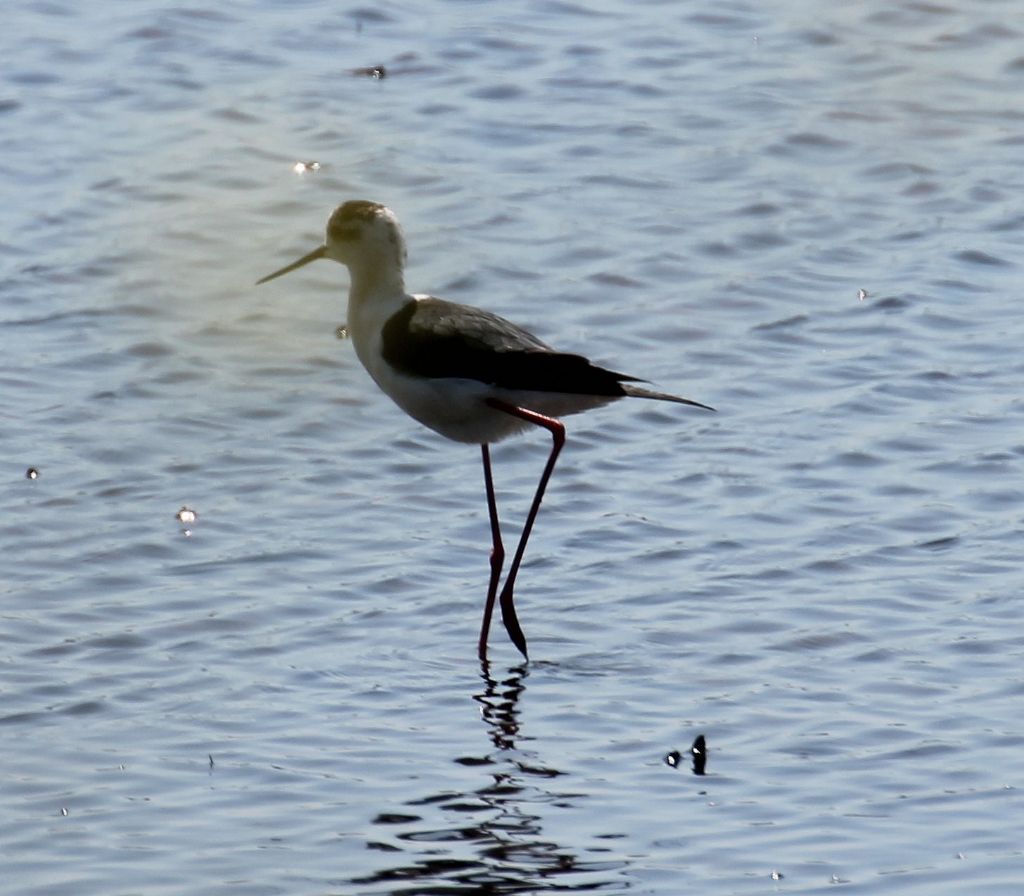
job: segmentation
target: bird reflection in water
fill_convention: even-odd
[[[368,842],[367,847],[411,859],[392,863],[372,875],[353,879],[352,884],[394,884],[394,894],[455,892],[490,893],[531,892],[550,889],[582,893],[624,888],[627,863],[621,859],[608,861],[607,839],[619,836],[619,832],[608,832],[591,847],[561,844],[544,837],[544,814],[576,807],[586,795],[553,788],[552,783],[566,773],[537,761],[537,756],[517,745],[522,739],[518,701],[526,689],[527,665],[514,666],[501,681],[492,678],[486,661],[482,665],[483,690],[475,695],[493,750],[484,755],[453,757],[455,764],[483,769],[487,779],[476,789],[460,792],[448,790],[424,794],[403,804],[399,812],[381,813],[373,820],[382,839]],[[475,854],[467,858],[467,843]]]

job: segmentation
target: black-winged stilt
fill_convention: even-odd
[[[627,396],[668,401],[713,410],[699,402],[643,388],[637,379],[599,367],[580,355],[557,352],[527,331],[490,312],[429,296],[407,294],[404,284],[405,243],[398,220],[390,209],[369,200],[349,200],[334,210],[327,223],[325,244],[257,282],[264,283],[323,257],[345,264],[351,273],[347,325],[357,356],[379,387],[413,418],[451,440],[481,445],[492,540],[491,569],[478,648],[480,660],[485,660],[490,623],[505,556],[501,538],[488,445],[536,424],[552,434],[553,445],[536,490],[509,572],[498,599],[504,624],[513,643],[526,657],[526,640],[516,615],[513,597],[514,583],[548,482],[565,439],[565,428],[557,417],[584,411]]]

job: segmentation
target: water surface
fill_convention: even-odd
[[[843,4],[549,3],[230,4],[208,11],[172,3],[81,4],[16,1],[0,43],[0,472],[0,854],[10,894],[374,894],[587,892],[657,894],[1014,892],[1023,877],[1021,576],[1024,320],[1019,310],[1024,62],[1017,4]],[[489,538],[478,452],[421,430],[377,392],[336,328],[345,321],[345,270],[325,263],[256,289],[253,281],[316,245],[330,209],[353,196],[385,201],[401,216],[410,247],[409,288],[487,307],[534,329],[544,340],[718,407],[718,414],[629,401],[575,419],[519,581],[519,612],[532,649],[526,666],[497,629],[489,668],[474,659]],[[510,540],[525,512],[548,445],[540,432],[494,449],[499,500]],[[708,739],[707,775],[662,762],[701,733]]]

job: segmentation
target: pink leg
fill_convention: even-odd
[[[494,408],[548,429],[553,438],[553,446],[540,480],[518,545],[505,583],[499,598],[503,621],[510,638],[523,655],[527,658],[527,646],[525,636],[518,621],[514,605],[513,592],[516,577],[524,555],[527,543],[545,491],[559,454],[565,442],[565,427],[559,420],[495,399],[488,399],[487,403]]]
[[[486,443],[481,445],[489,514],[492,534],[492,550],[490,560],[491,570],[478,648],[478,655],[481,661],[486,661],[487,642],[492,614],[505,553],[501,539],[488,446]]]

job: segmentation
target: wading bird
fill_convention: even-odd
[[[405,243],[397,217],[386,206],[366,200],[350,200],[336,208],[328,220],[325,243],[297,260],[257,281],[262,284],[323,257],[347,265],[350,275],[347,327],[358,357],[377,385],[414,419],[451,440],[481,445],[492,540],[490,575],[478,648],[480,660],[485,660],[490,623],[505,557],[500,531],[488,445],[535,425],[550,431],[553,445],[541,476],[499,600],[504,626],[516,647],[527,656],[526,640],[517,618],[513,596],[516,577],[549,479],[565,439],[565,428],[557,417],[584,411],[624,397],[662,400],[712,410],[699,402],[646,389],[638,379],[598,367],[582,356],[556,351],[525,330],[491,312],[429,296],[407,294],[404,284]]]

